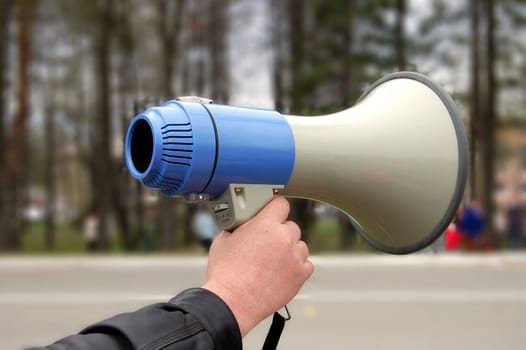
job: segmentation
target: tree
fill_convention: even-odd
[[[392,2],[382,1],[359,1],[355,0],[337,1],[314,1],[308,2],[289,0],[287,9],[288,47],[288,72],[275,74],[275,86],[281,88],[282,81],[277,80],[284,76],[290,76],[287,96],[290,103],[290,111],[294,114],[322,114],[334,112],[349,108],[362,92],[363,86],[378,78],[379,72],[392,69],[395,64],[404,68],[406,54],[404,25],[405,25],[406,6],[405,1]],[[292,214],[305,230],[312,215],[308,210],[307,202],[294,200]],[[386,13],[396,11],[396,24],[388,24]]]
[[[8,69],[7,62],[7,50],[9,42],[8,35],[9,19],[13,2],[12,0],[0,0],[0,7],[3,11],[0,11],[0,228],[0,251],[10,250],[14,247],[10,247],[8,235],[8,223],[10,219],[8,213],[8,206],[9,208],[8,197],[9,189],[7,181],[8,176],[6,160],[7,140],[6,128],[7,120],[6,116],[7,112],[5,100],[5,86],[6,88],[5,76]]]
[[[179,51],[183,20],[187,3],[186,0],[169,1],[165,0],[158,0],[157,7],[159,19],[159,36],[161,43],[161,49],[162,71],[159,72],[161,91],[161,96],[165,99],[171,99],[175,97],[173,86],[174,78],[174,73],[179,57]],[[175,238],[177,231],[177,216],[175,210],[176,206],[182,207],[181,199],[176,199],[162,195],[159,197],[158,216],[158,232],[160,239],[160,247],[164,250],[175,250]]]
[[[128,126],[132,103],[137,93],[138,69],[135,58],[136,54],[136,40],[132,27],[132,22],[129,14],[131,2],[127,0],[118,0],[113,12],[114,20],[114,57],[119,63],[114,70],[118,77],[118,84],[114,92],[119,102],[115,114],[120,116],[120,130],[124,136]],[[140,208],[135,217],[136,223],[135,227],[131,225],[129,195],[133,191],[128,173],[123,171],[124,167],[123,158],[112,159],[113,168],[112,185],[112,206],[119,230],[121,245],[126,251],[131,251],[137,248],[140,238],[143,242],[145,237],[144,226],[144,215],[142,199],[142,190],[136,191],[135,206]],[[135,180],[134,183],[141,184]]]
[[[51,250],[55,247],[55,224],[56,190],[56,177],[54,172],[56,163],[56,147],[55,143],[56,135],[56,105],[52,96],[48,96],[46,99],[45,114],[45,146],[46,150],[45,171],[46,202],[45,225],[45,245],[46,249]]]
[[[95,138],[94,150],[95,150],[94,156],[97,157],[94,162],[95,168],[95,185],[94,189],[96,194],[95,205],[95,209],[98,219],[98,239],[99,249],[106,251],[110,249],[109,234],[109,214],[111,206],[111,184],[112,168],[110,142],[112,135],[111,125],[110,120],[111,116],[110,93],[111,95],[110,84],[110,39],[114,23],[112,15],[114,0],[98,1],[97,4],[98,29],[95,34],[95,41],[94,47],[96,51],[95,58],[95,75],[97,90],[97,113],[95,121],[94,130],[97,130],[93,134]]]
[[[396,0],[395,6],[396,18],[394,32],[395,53],[397,69],[402,71],[407,69],[406,46],[405,25],[407,13],[407,0]]]
[[[218,101],[222,103],[228,103],[229,97],[229,82],[228,62],[227,57],[228,55],[226,42],[227,42],[228,25],[229,21],[228,16],[228,12],[230,0],[210,0],[208,3],[208,30],[207,43],[209,48],[210,62],[210,78],[211,92],[210,96],[214,101]]]
[[[278,111],[283,111],[285,106],[285,93],[284,86],[285,80],[284,75],[286,70],[285,67],[286,57],[284,36],[285,36],[284,6],[284,2],[280,0],[271,0],[270,6],[271,8],[271,20],[269,24],[269,30],[271,33],[271,46],[273,54],[272,71],[272,84],[273,90],[274,108]]]
[[[305,5],[302,0],[288,0],[286,10],[288,25],[288,35],[290,84],[289,91],[290,111],[294,114],[301,114],[304,110],[303,102],[304,98],[303,88],[304,72],[304,57],[305,59],[304,39],[305,31],[304,27]],[[308,228],[312,222],[309,208],[313,205],[310,201],[303,199],[290,199],[291,209],[290,218],[299,224],[302,232],[302,239],[308,242]],[[280,84],[279,81],[274,84]],[[274,77],[279,79],[279,76]]]
[[[288,20],[289,40],[290,74],[291,78],[290,95],[290,109],[292,114],[300,114],[303,110],[303,95],[302,90],[303,86],[302,81],[303,81],[304,61],[305,54],[304,49],[304,15],[305,17],[304,2],[301,0],[288,0],[288,6],[287,10]]]
[[[476,171],[477,164],[476,160],[478,151],[477,146],[478,134],[478,119],[480,116],[480,112],[479,108],[480,104],[480,58],[479,54],[480,50],[479,28],[480,6],[479,0],[470,0],[470,23],[471,29],[470,52],[470,58],[471,62],[470,69],[470,77],[471,81],[470,86],[471,93],[470,98],[469,150],[470,154],[470,195],[476,198],[478,195],[478,191]]]
[[[486,62],[486,69],[484,77],[486,86],[485,92],[484,105],[482,111],[480,138],[481,152],[481,161],[483,170],[482,179],[483,188],[482,197],[483,208],[488,218],[488,228],[491,235],[494,231],[493,222],[493,215],[495,206],[493,201],[494,181],[494,169],[495,143],[496,111],[496,100],[497,94],[496,79],[496,45],[495,38],[496,34],[495,13],[495,5],[494,0],[484,0],[484,13],[486,24],[486,50],[485,54]]]
[[[29,96],[30,82],[28,74],[31,52],[31,37],[32,15],[34,2],[30,0],[20,0],[16,2],[17,16],[17,37],[18,59],[17,80],[18,84],[17,103],[17,108],[7,149],[6,162],[6,180],[8,184],[7,189],[8,195],[4,212],[6,221],[3,228],[7,233],[7,249],[14,250],[19,248],[22,218],[21,213],[25,204],[25,198],[27,189],[28,151],[27,129],[29,114]]]

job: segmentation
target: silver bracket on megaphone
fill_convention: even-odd
[[[217,225],[224,230],[231,230],[239,226],[257,214],[275,195],[279,194],[279,190],[283,189],[284,185],[248,184],[230,184],[226,191],[218,198],[207,202],[207,206],[212,214]]]
[[[196,96],[179,96],[181,97],[177,97],[176,100],[184,102],[194,102],[198,103],[209,104],[213,103],[213,100],[208,98]]]

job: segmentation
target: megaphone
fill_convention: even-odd
[[[371,85],[352,108],[329,115],[310,117],[283,115],[273,110],[237,107],[215,104],[203,98],[181,98],[147,110],[133,119],[127,132],[125,144],[125,160],[131,174],[146,186],[159,189],[165,195],[182,196],[189,201],[206,201],[217,223],[224,229],[234,228],[254,215],[275,195],[312,199],[338,208],[349,216],[360,234],[374,247],[385,252],[397,254],[409,253],[423,248],[433,242],[444,230],[453,218],[463,195],[467,174],[468,155],[465,130],[453,100],[440,88],[423,75],[411,72],[401,72],[388,75]]]

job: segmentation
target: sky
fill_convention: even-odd
[[[232,79],[231,83],[232,90],[230,104],[251,107],[271,108],[274,106],[271,83],[272,52],[269,47],[270,43],[269,31],[270,25],[268,21],[270,12],[266,1],[259,0],[253,1],[244,0],[236,2],[231,11],[233,15],[231,24],[232,28],[229,40],[230,48],[230,58]]]

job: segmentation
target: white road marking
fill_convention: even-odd
[[[399,256],[395,255],[378,254],[356,255],[313,256],[311,259],[315,266],[337,268],[392,267],[426,268],[433,267],[481,267],[498,268],[515,267],[526,268],[526,254],[522,253],[473,254],[447,253],[436,254],[426,253],[417,253],[415,254],[403,255]]]
[[[446,253],[440,254],[419,253],[401,256],[381,254],[333,255],[312,256],[311,261],[318,267],[354,268],[375,267],[409,267],[413,268],[444,267],[485,267],[496,268],[515,267],[526,268],[526,254],[520,253],[472,254],[452,254]],[[162,268],[206,268],[207,256],[170,256],[166,255],[148,256],[86,256],[65,256],[61,257],[45,256],[22,257],[18,256],[0,256],[0,271],[11,270],[37,269],[41,270],[60,269],[129,269],[144,270]]]
[[[337,292],[331,291],[299,294],[294,300],[300,302],[307,302],[311,304],[322,303],[453,303],[522,303],[526,302],[526,290],[498,289],[496,290],[394,290],[390,291],[366,290],[344,292]],[[166,302],[174,295],[164,294],[145,294],[114,292],[84,292],[80,293],[76,292],[69,293],[61,292],[56,293],[48,292],[41,293],[27,292],[0,292],[0,304],[9,305],[46,305],[75,304],[79,305],[88,304],[97,304],[141,302]]]
[[[107,292],[103,293],[99,292],[81,292],[83,293],[76,292],[68,293],[60,292],[56,293],[48,292],[42,293],[20,292],[0,292],[0,304],[35,305],[41,304],[46,305],[75,304],[81,305],[84,304],[110,304],[119,303],[142,302],[165,302],[174,297],[174,295],[162,294],[136,294],[116,292]]]
[[[65,269],[111,269],[115,270],[120,269],[130,269],[139,270],[163,268],[205,268],[207,264],[207,256],[190,257],[184,256],[156,256],[152,257],[146,256],[124,256],[120,257],[110,256],[78,256],[50,257],[43,256],[27,257],[8,256],[6,257],[0,257],[0,271],[7,270],[20,270],[35,269],[42,270]]]
[[[342,292],[318,292],[311,294],[299,294],[295,300],[304,301],[326,303],[432,303],[505,303],[526,302],[526,290],[515,290],[501,289],[499,290],[395,290],[387,291],[369,290]]]

